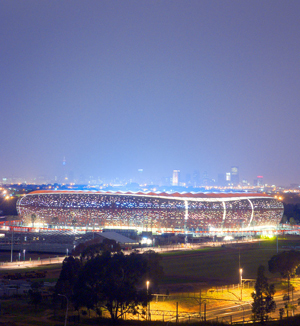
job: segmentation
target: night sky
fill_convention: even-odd
[[[252,182],[257,175],[263,175],[266,183],[281,185],[300,182],[300,70],[300,1],[239,1],[164,0],[158,1],[111,1],[88,0],[84,1],[0,0],[0,76],[1,138],[0,177],[18,176],[27,178],[44,174],[52,178],[60,174],[64,156],[67,169],[76,175],[93,176],[108,180],[115,178],[135,180],[139,169],[144,169],[144,178],[156,182],[172,174],[172,169],[180,169],[182,176],[198,169],[202,175],[205,170],[210,178],[217,178],[218,173],[229,172],[231,166],[239,166],[240,177]]]

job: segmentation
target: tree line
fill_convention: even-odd
[[[300,222],[300,204],[285,204],[284,202],[284,214],[281,223],[285,223],[289,222],[292,225],[299,224]]]
[[[147,304],[151,299],[151,290],[158,286],[159,281],[163,275],[163,270],[160,264],[160,257],[157,253],[150,251],[140,254],[132,253],[129,255],[125,255],[120,251],[116,251],[112,252],[109,248],[114,250],[117,248],[107,246],[106,242],[89,246],[84,248],[79,257],[70,256],[66,258],[63,263],[61,272],[55,288],[55,292],[56,300],[59,295],[66,296],[73,306],[78,311],[82,308],[93,310],[100,316],[105,309],[110,315],[112,320],[115,321],[127,313],[139,314],[145,317]],[[147,288],[147,280],[151,286]]]
[[[297,308],[290,302],[290,291],[293,289],[290,285],[290,279],[295,276],[300,265],[300,252],[293,250],[288,251],[284,251],[273,256],[268,262],[268,270],[272,273],[279,273],[283,279],[287,279],[288,283],[287,288],[287,293],[283,297],[285,304],[279,311],[280,316],[282,319],[285,309],[288,316],[288,312]],[[252,311],[255,319],[259,319],[262,325],[268,320],[269,313],[274,312],[276,308],[276,304],[274,300],[275,288],[274,284],[268,285],[268,279],[264,276],[265,266],[260,265],[257,272],[257,277],[254,290],[252,294],[253,301],[252,306]],[[297,303],[300,304],[300,298]]]

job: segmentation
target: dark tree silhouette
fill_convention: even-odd
[[[298,267],[299,265],[300,267],[300,252],[294,251],[295,250],[292,250],[288,251],[284,251],[278,254],[273,256],[269,262],[268,261],[269,271],[272,273],[280,273],[283,278],[287,278],[288,282],[288,292],[287,301],[290,301],[289,300],[290,278],[294,276]]]
[[[29,303],[34,305],[36,311],[37,308],[37,305],[41,303],[42,299],[42,295],[41,294],[40,289],[43,283],[35,282],[34,281],[31,285],[31,287],[28,292],[29,302]]]
[[[36,220],[37,219],[36,214],[32,213],[34,214],[31,214],[31,217],[32,227],[34,227],[34,224]]]
[[[52,223],[55,225],[57,225],[59,221],[59,218],[56,216],[55,215],[52,219]]]
[[[126,256],[122,253],[111,254],[110,252],[106,252],[101,255],[96,256],[87,261],[83,267],[74,290],[74,300],[78,306],[85,306],[89,308],[93,308],[100,307],[105,309],[110,313],[112,320],[116,320],[127,312],[135,312],[139,304],[145,306],[151,297],[147,292],[144,286],[144,290],[140,290],[136,287],[143,279],[147,272],[147,261],[143,255],[133,254]]]
[[[74,256],[69,256],[64,259],[62,266],[61,272],[58,280],[56,284],[55,289],[56,294],[61,294],[65,295],[70,299],[72,298],[74,285],[77,279],[81,265],[81,261],[77,258],[72,257]]]
[[[298,252],[294,250],[289,250],[291,251],[284,251],[278,254],[274,255],[268,263],[270,273],[280,273],[283,278],[288,278],[295,275],[297,267],[300,265],[300,252]]]
[[[115,240],[105,239],[101,242],[100,243],[101,239],[96,239],[88,241],[88,243],[81,244],[75,248],[74,253],[74,254],[78,255],[80,254],[81,261],[82,260],[88,260],[94,258],[98,255],[100,255],[104,252],[108,251],[109,252],[119,252],[121,251],[121,247]]]
[[[265,268],[261,264],[258,268],[257,277],[255,285],[255,290],[252,294],[253,301],[252,306],[252,310],[255,319],[259,319],[262,325],[268,319],[268,314],[276,310],[276,304],[273,298],[275,291],[274,284],[270,285],[268,284],[268,280],[264,274]]]

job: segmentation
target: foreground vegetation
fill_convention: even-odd
[[[257,275],[257,267],[263,264],[266,268],[266,275],[272,278],[271,282],[276,281],[276,293],[282,295],[286,293],[287,283],[281,281],[279,273],[272,274],[268,272],[268,262],[277,251],[276,246],[276,240],[259,243],[227,245],[223,247],[215,247],[169,254],[163,254],[161,262],[164,268],[165,275],[157,290],[162,294],[170,294],[167,301],[156,303],[156,297],[151,304],[151,310],[157,308],[168,311],[175,311],[177,302],[179,302],[179,311],[199,312],[199,291],[202,290],[202,295],[210,305],[219,306],[228,301],[239,300],[241,289],[223,286],[227,284],[237,284],[239,279],[239,265],[243,270],[243,279],[255,279]],[[34,304],[33,299],[29,297],[1,299],[1,314],[0,323],[22,326],[23,325],[63,325],[66,306],[63,297],[55,307],[52,298],[52,293],[43,295],[41,303]],[[110,324],[109,320],[98,317],[95,311],[83,307],[76,312],[71,304],[69,310],[70,322],[80,325]],[[279,248],[299,245],[299,237],[291,237],[279,240]],[[243,300],[250,302],[253,289],[252,285],[243,289]],[[286,325],[300,324],[296,317],[287,321],[285,319],[273,325]],[[119,320],[121,324],[130,325],[138,324],[138,320],[130,321]],[[298,289],[298,279],[291,279],[295,291]],[[144,325],[149,322],[145,314],[140,317]],[[44,266],[50,273],[55,267]],[[173,320],[165,317],[165,321],[171,322]],[[50,279],[48,273],[45,281]],[[75,320],[79,316],[81,320]],[[153,320],[151,324],[156,324]]]

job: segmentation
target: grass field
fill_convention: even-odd
[[[276,239],[260,242],[256,242],[252,244],[235,244],[224,247],[215,247],[196,250],[183,252],[177,252],[162,254],[162,263],[165,273],[164,284],[193,283],[204,282],[210,284],[231,284],[239,282],[239,268],[243,268],[243,279],[255,279],[257,274],[257,269],[259,265],[264,265],[266,269],[266,276],[272,278],[280,276],[268,273],[268,262],[272,256],[277,253],[277,248]],[[289,237],[279,239],[278,246],[280,250],[284,250],[282,248],[300,245],[300,237],[287,236]]]

